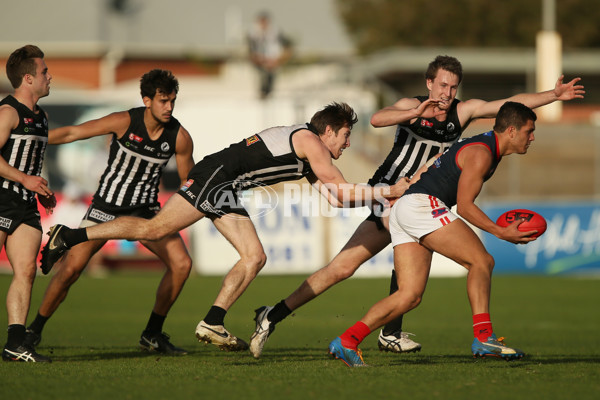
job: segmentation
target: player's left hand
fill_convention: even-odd
[[[557,99],[562,101],[569,100],[576,98],[583,98],[585,93],[583,85],[575,85],[582,79],[578,77],[565,84],[563,83],[564,75],[561,75],[557,81],[554,89],[554,93]]]
[[[43,207],[45,208],[47,216],[53,213],[53,209],[56,207],[57,201],[55,195],[52,193],[51,195],[43,196],[39,194],[38,195],[38,200]]]

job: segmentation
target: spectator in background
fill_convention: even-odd
[[[270,15],[264,11],[258,14],[255,25],[248,35],[248,41],[250,60],[255,65],[259,72],[260,78],[260,98],[263,99],[267,98],[273,89],[274,82],[276,71],[279,67],[288,61],[291,56],[291,43],[289,39],[285,37],[281,31],[272,25]]]

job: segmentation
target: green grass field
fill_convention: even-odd
[[[405,330],[418,334],[415,339],[423,344],[423,350],[417,354],[399,355],[378,352],[375,333],[362,343],[363,355],[370,368],[350,369],[338,360],[328,358],[326,347],[330,341],[359,319],[374,302],[384,295],[388,287],[388,279],[352,279],[338,285],[279,324],[270,339],[260,360],[253,359],[249,353],[225,353],[213,346],[198,343],[193,334],[196,325],[206,312],[219,289],[221,278],[192,276],[166,321],[165,328],[175,344],[189,350],[191,354],[181,357],[169,357],[139,352],[137,342],[151,310],[159,275],[155,273],[116,273],[105,279],[95,279],[85,276],[73,287],[66,301],[46,326],[39,352],[53,357],[53,364],[0,363],[0,378],[3,399],[196,399],[340,399],[344,398],[461,399],[482,397],[486,399],[596,399],[600,393],[600,279],[525,277],[494,277],[492,315],[495,331],[506,338],[506,344],[521,348],[528,354],[522,361],[507,362],[495,359],[474,360],[470,353],[472,330],[464,278],[431,279],[423,304],[405,318]],[[230,331],[248,341],[253,328],[254,307],[278,301],[301,283],[303,277],[260,276],[227,315],[226,324]],[[41,276],[36,280],[30,318],[36,312],[49,278]],[[0,275],[0,292],[4,296],[12,277]],[[4,304],[0,310],[2,324],[7,324]],[[6,334],[4,328],[0,341],[5,342]]]

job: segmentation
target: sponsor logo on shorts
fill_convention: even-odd
[[[434,218],[438,218],[448,213],[448,209],[446,208],[437,208],[439,209],[432,210],[432,215]]]
[[[88,216],[88,219],[94,219],[103,222],[111,221],[111,220],[115,219],[115,216],[104,212],[100,210],[93,208],[90,212]]]
[[[209,200],[205,200],[204,202],[200,204],[200,208],[204,211],[209,213],[218,214],[218,210],[215,209],[208,201]]]
[[[186,196],[187,196],[192,199],[195,199],[197,196],[190,191],[185,190],[187,191],[185,191]]]
[[[224,215],[228,212],[222,210],[224,209],[232,210],[239,209],[245,209],[248,213],[250,217],[260,217],[274,210],[279,201],[277,194],[271,187],[258,182],[241,180],[236,180],[223,183],[211,189],[207,197],[213,200],[215,211],[210,211],[219,215]],[[231,217],[235,217],[236,214],[232,214]]]
[[[0,217],[0,227],[7,229],[9,229],[12,223],[12,220],[4,217]]]
[[[190,186],[194,183],[194,180],[192,179],[190,179],[185,182],[185,184],[179,189],[184,192],[188,190]]]
[[[256,135],[250,137],[245,139],[246,141],[246,145],[249,146],[260,141],[260,138]]]

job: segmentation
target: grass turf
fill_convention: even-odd
[[[600,303],[600,279],[498,276],[494,278],[491,309],[495,332],[507,338],[506,343],[524,350],[528,354],[523,360],[510,362],[494,359],[474,360],[470,353],[472,330],[464,278],[431,279],[422,305],[405,317],[405,327],[423,346],[421,353],[401,355],[378,352],[375,331],[362,344],[363,355],[370,368],[352,369],[326,355],[328,343],[361,317],[371,305],[386,293],[389,283],[387,279],[352,279],[340,284],[300,309],[278,326],[268,342],[260,360],[253,359],[249,353],[226,353],[213,346],[198,343],[193,334],[195,326],[204,316],[219,289],[222,278],[191,276],[164,325],[174,343],[191,351],[188,356],[172,357],[140,352],[137,342],[149,316],[160,276],[155,273],[116,273],[103,280],[84,276],[73,287],[66,300],[46,326],[39,352],[53,358],[53,364],[0,363],[0,381],[5,399],[104,399],[221,398],[262,399],[353,398],[460,399],[482,397],[489,399],[535,399],[596,398],[600,390],[600,319],[597,308]],[[228,314],[226,324],[230,331],[247,341],[254,328],[254,308],[264,304],[271,305],[286,296],[301,283],[303,277],[259,276]],[[39,275],[35,284],[29,323],[36,312],[49,278]],[[5,295],[11,276],[0,276],[1,293]],[[0,322],[6,323],[6,310],[2,306]]]

